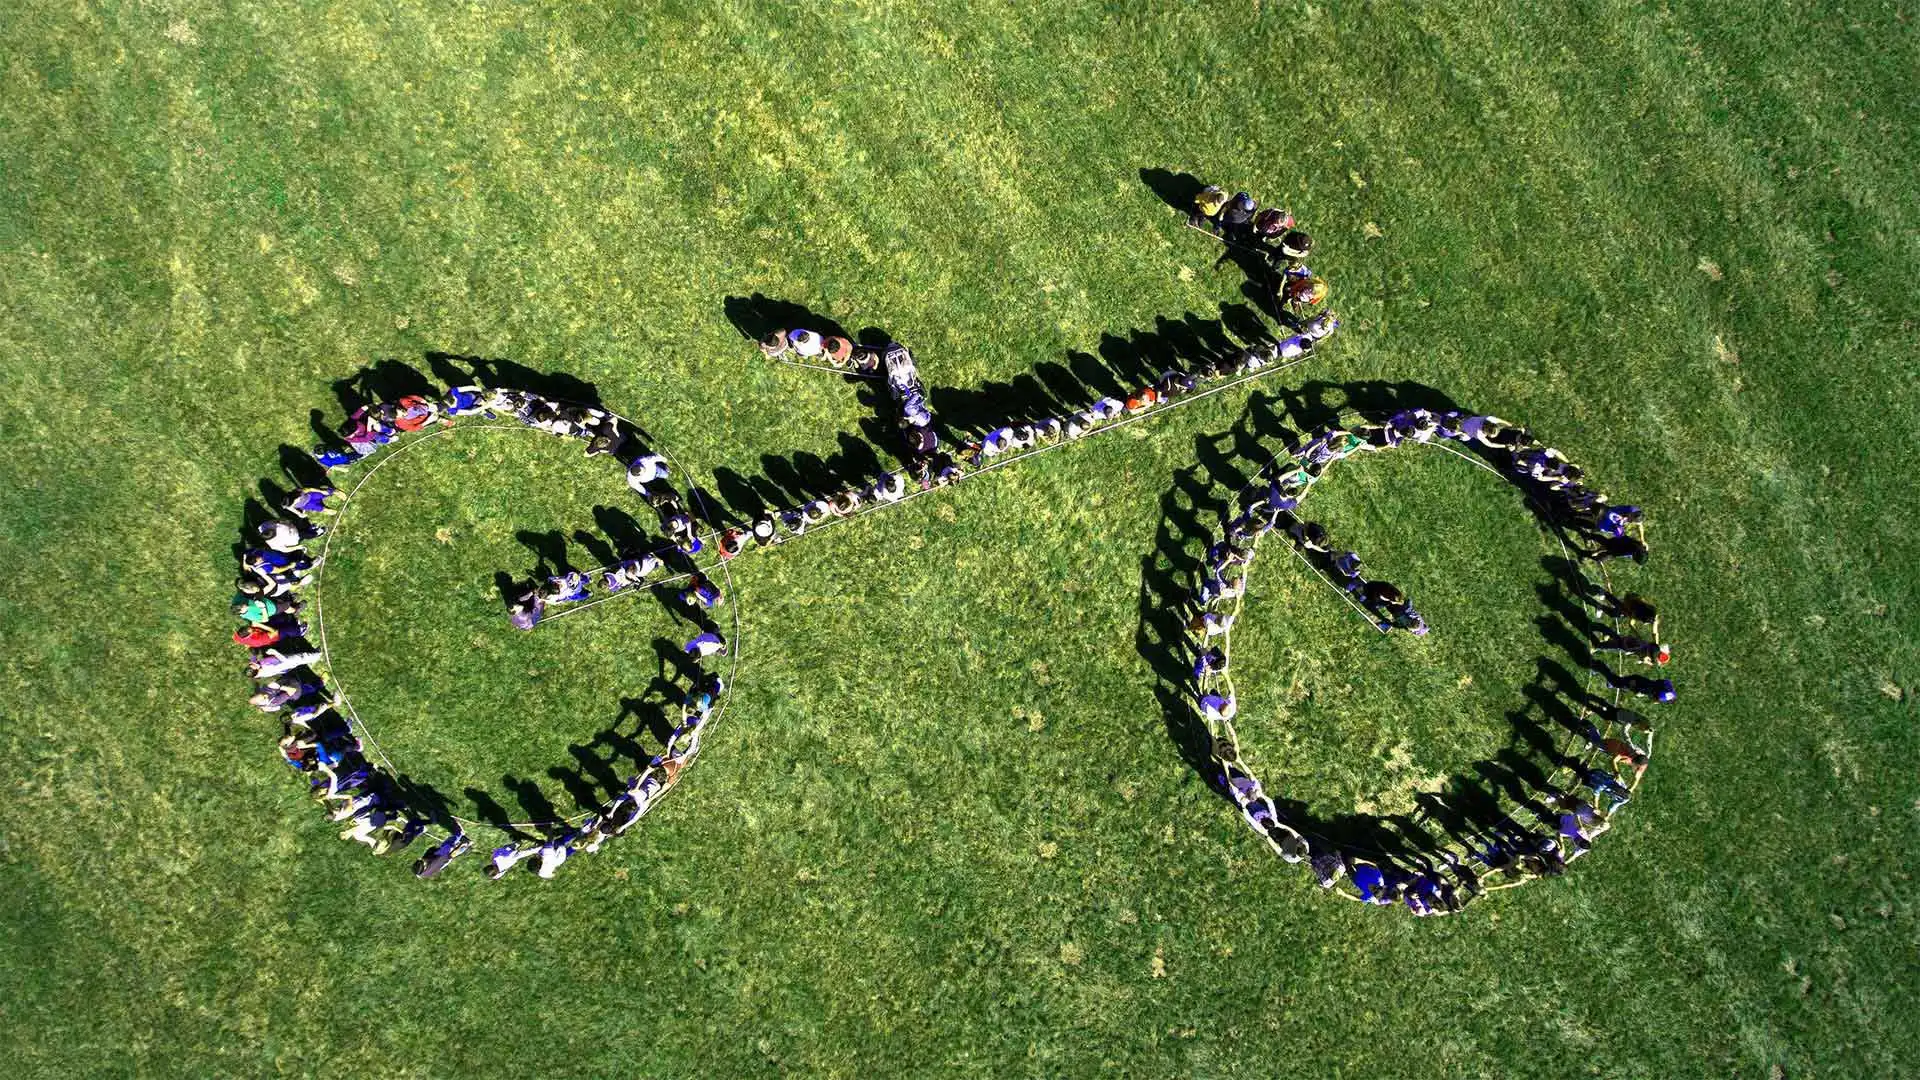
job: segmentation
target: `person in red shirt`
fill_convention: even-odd
[[[241,630],[236,631],[233,636],[234,642],[250,648],[262,648],[277,643],[281,638],[281,632],[269,626],[255,624]]]
[[[437,406],[420,395],[410,395],[399,400],[393,425],[402,431],[416,431],[434,421],[438,414]]]

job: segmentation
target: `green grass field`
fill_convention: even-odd
[[[1115,1075],[1896,1077],[1920,1073],[1919,740],[1920,390],[1920,45],[1908,10],[1884,4],[1238,5],[418,5],[413,3],[60,5],[31,1],[0,12],[0,812],[0,1047],[7,1076],[364,1076]],[[732,704],[684,784],[636,831],[552,881],[485,881],[470,862],[429,884],[336,838],[275,758],[276,725],[250,708],[226,608],[243,503],[340,410],[332,385],[375,363],[478,354],[585,380],[698,473],[760,473],[763,456],[833,455],[872,411],[835,378],[764,363],[728,320],[725,299],[759,293],[898,336],[936,387],[979,388],[1239,300],[1240,277],[1140,179],[1163,167],[1288,203],[1313,230],[1346,330],[1311,364],[737,565],[740,662]],[[1531,426],[1648,514],[1655,558],[1637,580],[1662,606],[1680,688],[1640,795],[1575,870],[1432,921],[1340,903],[1270,855],[1178,755],[1141,644],[1142,590],[1184,477],[1250,417],[1371,380],[1416,383]],[[626,497],[616,472],[540,436],[462,430],[379,473],[343,527],[325,586],[338,669],[389,751],[448,791],[559,766],[655,675],[666,615],[642,602],[515,636],[491,596],[493,572],[532,564],[515,532],[591,527],[591,507]],[[1433,602],[1429,642],[1378,638],[1276,546],[1236,634],[1247,753],[1320,813],[1390,810],[1509,740],[1502,716],[1531,676],[1542,540],[1507,490],[1433,454],[1345,464],[1314,498],[1353,546]]]

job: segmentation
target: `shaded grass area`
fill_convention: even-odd
[[[9,1057],[24,1075],[293,1072],[582,1074],[1419,1072],[1478,1075],[1896,1075],[1914,1058],[1915,552],[1915,45],[1904,15],[1870,5],[1369,9],[664,5],[546,12],[348,3],[10,11],[0,139],[0,566],[0,963]],[[1262,851],[1178,757],[1141,646],[1141,586],[1191,472],[1243,418],[1247,396],[1222,397],[800,544],[740,574],[744,650],[736,699],[688,782],[635,834],[551,889],[457,873],[429,888],[337,842],[272,760],[272,727],[248,712],[224,618],[234,530],[282,444],[305,445],[333,382],[379,359],[474,353],[578,376],[700,470],[756,475],[766,456],[833,455],[868,412],[838,381],[760,364],[725,315],[725,297],[765,293],[910,342],[937,388],[997,384],[1239,301],[1240,280],[1139,181],[1153,167],[1187,171],[1290,204],[1315,230],[1347,329],[1301,390],[1265,403],[1293,415],[1352,380],[1409,378],[1535,427],[1653,520],[1648,592],[1664,602],[1683,687],[1641,797],[1569,880],[1509,892],[1457,919],[1417,922],[1332,903]],[[1483,581],[1489,625],[1447,661],[1511,678],[1510,591],[1535,582],[1530,524],[1492,494],[1452,491],[1455,462],[1374,460],[1322,492],[1366,556],[1449,606],[1448,587]],[[479,597],[508,528],[548,529],[598,495],[521,480],[570,474],[532,449],[494,496],[450,459],[408,475],[489,532],[441,546],[401,499],[368,502],[367,545],[440,556],[458,587],[391,630],[343,611],[356,664],[481,631]],[[1256,581],[1257,644],[1321,623],[1312,692],[1361,676],[1354,709],[1437,773],[1499,733],[1422,711],[1446,673],[1385,652],[1269,563]],[[647,671],[638,607],[581,629],[582,648],[551,653],[564,723],[514,715],[524,679],[485,678],[499,772],[532,768],[600,723],[603,699]],[[1379,763],[1278,724],[1254,744],[1325,754],[1300,784],[1331,804],[1376,797]],[[1492,549],[1485,565],[1456,563],[1407,529],[1456,497]],[[373,600],[436,564],[341,561]],[[422,764],[469,733],[421,726]],[[497,626],[476,649],[536,649]]]

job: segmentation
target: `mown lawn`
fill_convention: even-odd
[[[1920,937],[1912,895],[1920,811],[1917,489],[1920,58],[1910,12],[1882,5],[923,5],[426,6],[348,2],[15,6],[0,19],[0,781],[0,1045],[12,1075],[1067,1075],[1904,1076],[1920,1061]],[[428,371],[430,352],[490,357],[587,382],[703,477],[761,474],[767,457],[838,454],[872,409],[835,377],[763,363],[728,317],[727,299],[761,294],[898,336],[955,409],[976,389],[1219,317],[1243,280],[1141,180],[1153,168],[1187,172],[1290,205],[1315,232],[1346,331],[1312,364],[739,564],[737,689],[698,766],[641,829],[551,881],[486,882],[467,864],[428,884],[339,841],[274,759],[275,725],[249,709],[226,610],[244,501],[341,409],[333,384],[386,360]],[[1143,633],[1143,592],[1222,449],[1260,424],[1376,381],[1412,384],[1531,425],[1614,494],[1646,506],[1656,555],[1636,583],[1662,602],[1680,688],[1641,794],[1575,872],[1431,921],[1335,901],[1265,852],[1170,742]],[[538,435],[461,431],[380,473],[343,527],[327,600],[336,661],[390,751],[449,791],[560,766],[658,672],[652,639],[683,631],[644,601],[515,636],[491,605],[492,573],[532,565],[518,532],[591,527],[593,506],[625,498],[618,473]],[[1249,754],[1320,812],[1387,811],[1501,745],[1535,653],[1543,540],[1508,492],[1459,462],[1413,451],[1343,465],[1314,496],[1331,529],[1430,602],[1428,641],[1378,637],[1275,545],[1237,637]]]

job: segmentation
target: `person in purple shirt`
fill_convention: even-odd
[[[1225,785],[1229,794],[1240,807],[1245,808],[1264,795],[1258,780],[1236,768],[1229,768],[1225,775]]]
[[[327,504],[328,500],[338,494],[337,489],[327,486],[303,487],[291,495],[284,504],[286,511],[303,518],[309,518],[335,512]]]
[[[524,848],[515,843],[495,848],[491,854],[491,864],[487,876],[493,880],[498,880],[506,875],[520,862],[541,850],[537,845]]]
[[[417,878],[431,879],[443,871],[453,860],[471,849],[472,842],[457,825],[452,834],[416,861],[412,871]]]
[[[543,598],[549,603],[575,602],[586,599],[589,594],[590,580],[586,574],[578,571],[572,571],[549,578],[549,588]]]
[[[537,586],[530,582],[509,602],[509,621],[512,626],[521,630],[532,630],[544,614],[544,602],[541,597]]]
[[[608,592],[615,592],[644,582],[646,578],[659,569],[663,564],[659,556],[650,552],[637,559],[623,560],[607,571],[603,578],[603,585]]]
[[[1321,888],[1325,889],[1333,887],[1345,872],[1346,866],[1343,856],[1338,851],[1324,851],[1311,856],[1310,865]]]
[[[1577,855],[1583,853],[1591,848],[1591,839],[1587,834],[1578,816],[1570,811],[1559,815],[1558,822],[1559,831],[1564,843]]]
[[[1211,674],[1224,673],[1228,667],[1228,658],[1225,650],[1216,647],[1200,651],[1193,666],[1194,678],[1200,680]]]
[[[696,658],[704,658],[716,655],[727,655],[727,646],[724,640],[719,634],[712,632],[705,632],[689,640],[684,647],[684,651],[689,655]]]

